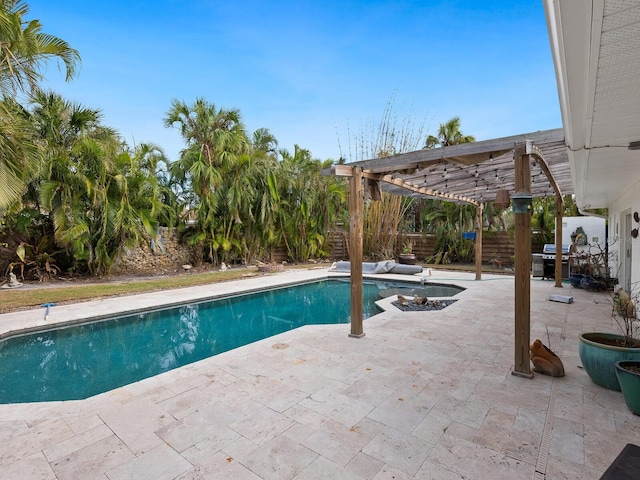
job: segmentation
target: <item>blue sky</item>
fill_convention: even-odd
[[[353,145],[380,122],[386,105],[391,101],[394,114],[413,129],[424,128],[424,135],[437,133],[438,125],[454,116],[461,117],[463,132],[480,140],[561,127],[558,99],[542,1],[520,0],[476,1],[301,1],[109,0],[26,0],[31,9],[28,18],[40,19],[44,31],[61,37],[78,50],[83,60],[78,78],[66,84],[54,61],[47,66],[45,86],[82,105],[103,110],[104,123],[116,129],[128,143],[154,142],[163,147],[172,161],[185,146],[177,130],[163,127],[163,120],[173,98],[191,103],[200,96],[222,108],[238,108],[249,132],[265,126],[278,138],[279,146],[293,152],[294,143],[310,150],[313,156],[321,159],[345,157],[355,161]]]

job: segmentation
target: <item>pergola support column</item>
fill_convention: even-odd
[[[555,224],[555,246],[556,250],[555,265],[555,287],[562,288],[562,235],[563,231],[562,224],[562,219],[564,203],[561,195],[556,194],[555,203],[556,207]]]
[[[530,342],[530,282],[531,260],[531,211],[515,214],[515,358],[514,367],[511,374],[524,377],[532,378],[529,350]],[[525,154],[524,145],[518,145],[515,150],[515,189],[517,194],[529,194],[531,190],[531,182],[530,155]]]
[[[351,304],[350,308],[351,318],[351,330],[349,336],[359,338],[363,337],[365,334],[363,330],[363,284],[362,269],[363,247],[363,180],[362,168],[358,167],[353,167],[351,176],[349,179],[349,207],[350,229],[350,265],[351,287],[350,296]]]
[[[475,280],[482,280],[482,258],[483,240],[482,236],[483,216],[483,205],[482,203],[476,206],[475,236],[475,267],[476,275]]]

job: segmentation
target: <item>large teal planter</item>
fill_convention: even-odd
[[[620,342],[623,338],[621,335],[593,332],[580,335],[579,353],[582,364],[585,370],[593,382],[603,387],[620,392],[621,388],[616,375],[615,363],[618,361],[640,361],[640,348],[621,347],[615,345],[616,341]]]
[[[618,361],[615,365],[617,378],[621,387],[627,405],[633,413],[640,415],[640,374],[635,373],[625,369],[627,367],[631,366],[640,367],[640,362],[636,361]]]

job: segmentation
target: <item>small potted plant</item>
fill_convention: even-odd
[[[616,374],[627,405],[632,412],[640,416],[640,361],[618,361],[616,364]]]
[[[413,240],[407,240],[404,244],[401,252],[399,256],[399,264],[406,264],[413,265],[417,263],[417,257],[412,251],[414,244]]]
[[[501,269],[503,267],[503,263],[504,263],[499,253],[492,257],[489,262],[493,267],[497,269]]]

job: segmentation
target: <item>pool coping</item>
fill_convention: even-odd
[[[60,305],[56,312],[58,318],[66,312],[76,316],[78,308],[86,307],[83,312],[92,307],[110,310],[96,315],[80,315],[68,320],[44,319],[45,312],[42,307],[4,314],[0,314],[0,342],[16,337],[100,322],[144,312],[162,310],[181,305],[205,302],[222,298],[226,298],[331,279],[350,279],[349,273],[332,271],[331,269],[320,268],[309,270],[290,270],[283,272],[269,273],[259,277],[254,276],[227,282],[218,282],[202,286],[173,289],[148,293],[109,297],[92,301]],[[243,345],[154,375],[83,398],[63,400],[47,400],[31,402],[0,403],[0,407],[27,405],[82,404],[93,399],[106,398],[121,389],[126,389],[133,385],[145,385],[154,379],[189,367],[247,346]],[[362,279],[415,284],[417,286],[428,284],[443,286],[455,285],[462,289],[456,296],[467,292],[468,288],[457,285],[462,279],[437,280],[425,282],[419,275],[393,274],[365,274]],[[427,311],[404,311],[391,304],[398,298],[393,294],[374,302],[380,311],[365,320],[375,322],[391,309],[407,319],[415,315],[426,313],[441,312],[441,310]],[[7,319],[14,319],[19,316],[26,324],[16,328],[3,330],[7,325]],[[326,328],[330,326],[340,328],[349,324],[341,323],[333,324],[315,324],[303,325],[293,330],[317,327]],[[151,302],[159,302],[152,305],[139,305],[132,308],[131,301],[145,299]],[[274,338],[287,332],[282,333],[257,340],[249,345],[272,342]],[[442,300],[455,298],[454,297],[428,297]],[[457,301],[446,308],[450,310],[461,302]],[[208,288],[214,288],[215,293],[203,292]],[[174,296],[180,297],[176,299],[168,298]],[[458,296],[454,300],[461,300]]]
[[[202,302],[233,295],[258,292],[265,289],[315,281],[327,276],[326,272],[309,271],[315,273],[303,279],[297,278],[280,282],[270,280],[282,273],[245,278],[226,282],[219,282],[193,287],[186,287],[139,294],[106,297],[101,299],[67,304],[52,307],[49,318],[45,320],[43,307],[0,314],[0,340],[31,333],[95,322],[115,316],[132,315],[145,311],[169,308],[187,303]],[[100,311],[96,314],[86,314],[87,310]],[[65,319],[59,318],[66,315],[71,318]],[[132,306],[133,301],[136,305]]]
[[[188,287],[138,294],[119,296],[68,304],[52,307],[48,319],[45,319],[45,313],[42,307],[32,309],[0,314],[0,341],[24,335],[97,322],[116,316],[133,315],[145,311],[164,309],[188,303],[204,302],[226,297],[254,293],[275,288],[280,288],[332,278],[349,278],[349,273],[337,272],[323,267],[309,270],[293,270],[244,278],[227,282],[219,282],[193,287]],[[421,284],[421,277],[417,275],[385,274],[363,275],[364,279],[399,281]],[[384,311],[393,308],[405,314],[421,312],[405,312],[390,304],[395,297],[391,296],[377,301],[376,305]],[[431,283],[446,284],[456,283],[439,280]],[[454,297],[432,297],[436,299],[448,299]],[[87,314],[87,311],[97,311],[95,314]],[[460,303],[459,301],[446,308],[450,308]],[[463,300],[457,295],[455,300]],[[463,294],[466,290],[462,290],[458,295]]]
[[[259,292],[275,288],[284,288],[288,286],[297,285],[308,283],[324,279],[321,277],[304,281],[287,282],[270,286],[251,288],[231,293],[227,292],[210,295],[202,297],[171,301],[150,307],[149,306],[124,309],[85,317],[74,318],[66,321],[46,321],[46,323],[21,328],[13,330],[1,331],[2,326],[0,322],[0,341],[14,337],[34,333],[94,323],[107,320],[116,317],[135,315],[140,313],[167,309],[187,304],[211,301],[223,298],[227,298]],[[108,297],[111,298],[118,298],[139,297],[139,293],[135,295],[128,296]],[[28,311],[42,312],[42,310],[34,309]],[[178,290],[184,289],[171,289],[171,291]],[[86,304],[90,302],[78,302]]]

